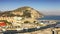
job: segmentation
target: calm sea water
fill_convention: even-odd
[[[46,20],[60,20],[60,16],[44,16],[43,18],[39,18],[39,19]]]

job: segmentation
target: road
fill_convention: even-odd
[[[55,24],[52,24],[45,26],[37,28],[36,28],[24,29],[19,31],[15,30],[11,30],[3,32],[1,33],[8,34],[10,33],[11,34],[17,33],[21,33],[32,32],[44,29],[53,27],[53,28],[58,24],[60,24],[60,22],[59,22]]]

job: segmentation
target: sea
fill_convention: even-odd
[[[43,18],[39,18],[39,19],[46,20],[60,20],[60,16],[44,16]]]
[[[59,20],[59,22],[57,21],[57,25],[54,27],[60,27],[60,16],[45,16],[42,18],[38,18],[38,20],[55,20]]]

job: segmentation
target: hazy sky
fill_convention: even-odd
[[[2,11],[13,10],[18,8],[21,7],[25,6],[29,6],[43,13],[43,14],[50,15],[60,15],[60,0],[0,0],[0,10]]]

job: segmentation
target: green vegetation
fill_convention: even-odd
[[[29,21],[25,21],[24,23],[31,23]]]
[[[31,17],[31,14],[29,10],[25,10],[24,12],[23,10],[23,16],[28,18]]]

